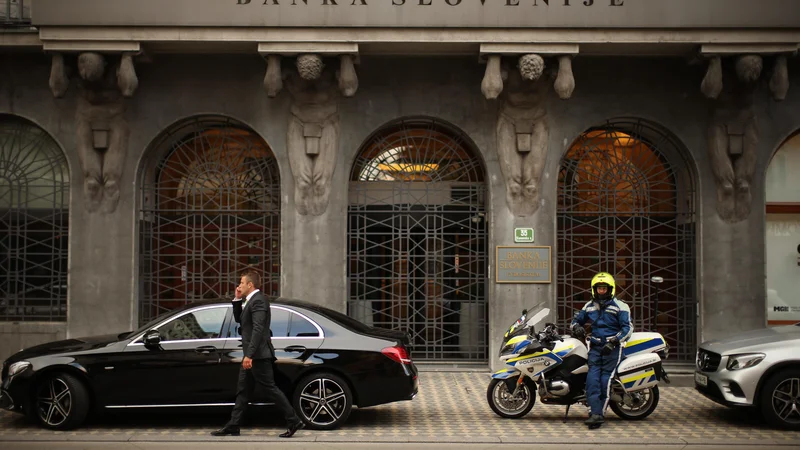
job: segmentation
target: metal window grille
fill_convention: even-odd
[[[66,158],[59,146],[44,130],[22,119],[3,115],[0,119],[0,321],[65,321],[67,314],[68,228],[69,170]]]
[[[279,295],[280,269],[280,180],[276,159],[267,145],[257,134],[235,121],[217,118],[198,118],[169,131],[154,148],[163,156],[144,173],[140,219],[140,323],[145,323],[164,312],[196,300],[232,297],[242,271],[254,268],[262,277],[261,290],[269,295]]]
[[[670,346],[670,358],[682,362],[693,361],[696,344],[696,223],[694,182],[680,146],[669,134],[643,121],[622,119],[586,132],[575,142],[562,161],[558,182],[558,318],[567,327],[573,316],[590,298],[590,280],[596,272],[605,271],[615,276],[619,298],[630,305],[635,331],[661,331]],[[655,303],[656,286],[649,280],[653,276],[663,277],[664,281],[658,288],[658,310]]]
[[[412,337],[411,351],[415,360],[442,360],[487,361],[487,300],[486,296],[487,240],[484,169],[474,147],[462,133],[443,123],[427,119],[406,119],[387,126],[375,133],[363,146],[351,172],[348,215],[348,275],[349,279],[348,314],[370,325],[409,332]]]

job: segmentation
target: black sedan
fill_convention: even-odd
[[[25,349],[13,355],[3,364],[0,406],[12,411],[23,413],[50,429],[64,430],[79,426],[90,412],[117,409],[233,407],[238,374],[243,354],[237,325],[232,316],[232,305],[228,302],[204,302],[191,304],[165,314],[136,331],[119,334],[57,341]],[[277,358],[276,382],[311,429],[334,429],[346,421],[353,406],[366,407],[414,398],[418,391],[417,370],[406,347],[409,338],[406,333],[367,326],[343,314],[317,305],[293,300],[273,299],[271,303],[271,332]],[[252,405],[269,405],[257,388]]]

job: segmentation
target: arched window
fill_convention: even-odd
[[[140,322],[145,323],[163,312],[193,301],[203,299],[217,299],[231,296],[238,283],[238,276],[247,269],[255,269],[262,277],[261,290],[268,295],[278,295],[280,276],[280,177],[274,155],[262,138],[243,124],[229,119],[212,117],[195,119],[171,128],[152,146],[156,160],[145,170],[141,213]]]
[[[634,326],[637,331],[660,331],[671,346],[671,357],[686,361],[694,359],[696,338],[695,193],[693,181],[683,148],[670,134],[655,125],[636,119],[621,119],[586,131],[572,145],[562,160],[558,183],[558,220],[557,243],[559,320],[566,326],[575,314],[590,298],[590,280],[596,272],[605,271],[616,277],[618,297],[631,307]],[[650,281],[653,276],[663,277],[664,282],[657,286]]]
[[[488,358],[486,276],[488,257],[484,167],[474,146],[464,134],[447,124],[432,119],[404,119],[381,128],[364,143],[351,171],[348,214],[349,264],[348,268],[349,284],[348,314],[370,325],[406,331],[412,335],[411,350],[415,360],[469,360],[484,361]]]
[[[43,130],[30,122],[14,116],[0,115],[0,321],[66,321],[67,305],[69,171],[66,157],[54,139]]]

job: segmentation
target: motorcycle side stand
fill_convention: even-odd
[[[563,423],[567,423],[568,416],[570,408],[571,405],[567,404],[569,405],[566,405],[566,410],[564,418]]]

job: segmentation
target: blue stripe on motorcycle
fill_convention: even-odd
[[[629,347],[625,347],[623,351],[623,355],[626,356],[630,355],[631,353],[638,352],[659,346],[663,344],[663,341],[660,339],[652,339],[652,340],[639,344]]]

